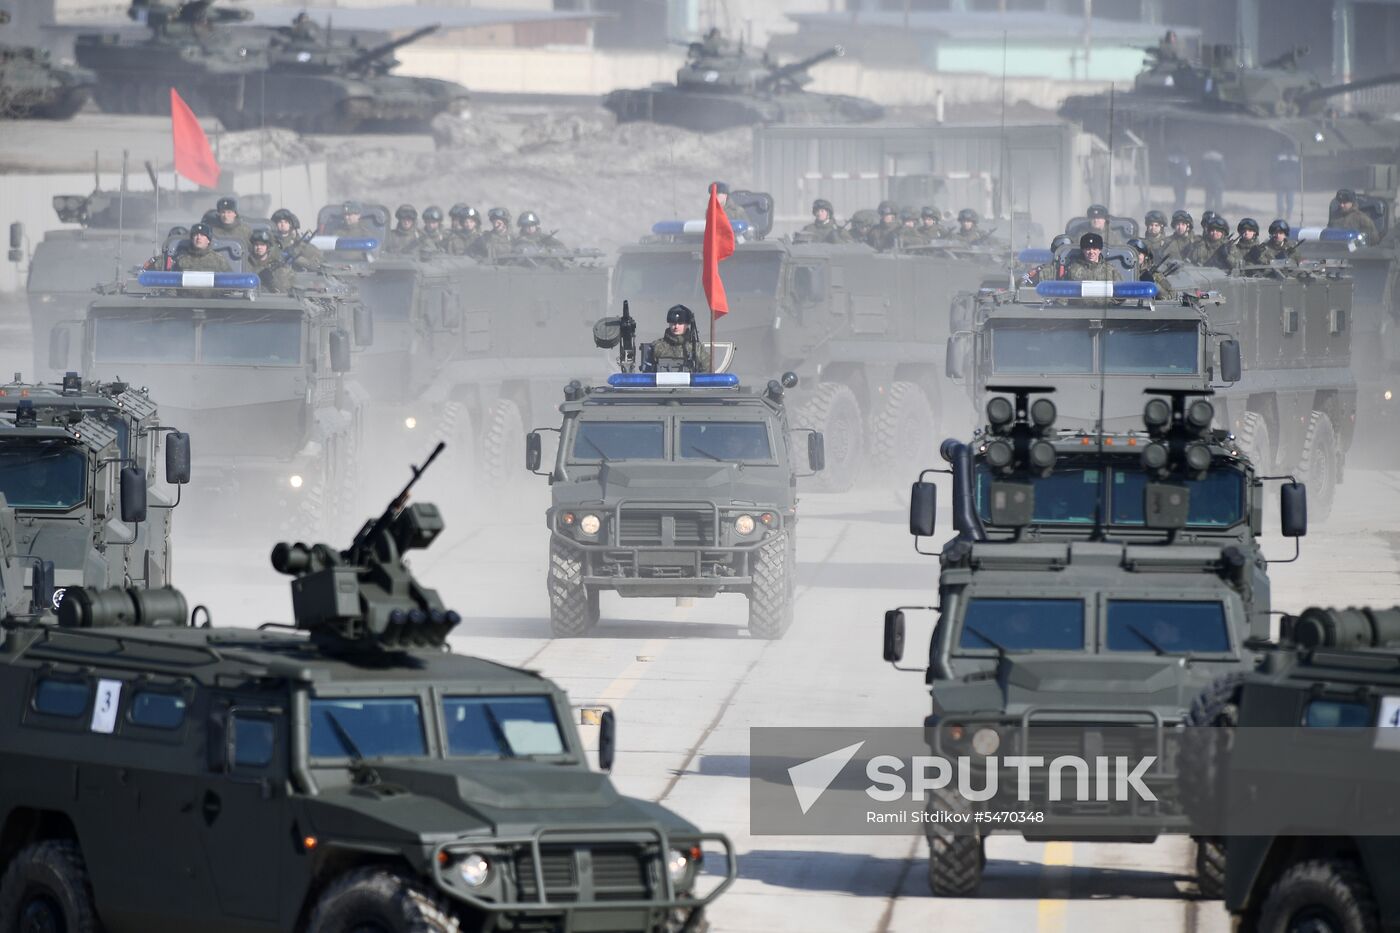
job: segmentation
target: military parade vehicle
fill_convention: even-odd
[[[657,372],[648,344],[634,344],[635,324],[625,307],[623,316],[600,322],[599,347],[620,347],[621,371],[610,376],[606,386],[588,387],[574,381],[565,388],[558,438],[555,463],[543,472],[541,428],[526,436],[526,468],[549,479],[552,500],[545,519],[550,532],[549,589],[551,628],[557,636],[581,636],[600,621],[600,592],[613,591],[624,597],[712,597],[729,592],[748,596],[750,634],[763,639],[781,638],[791,623],[796,570],[797,476],[824,468],[821,433],[789,426],[784,395],[798,380],[789,372],[760,391],[742,387],[737,376],[727,373]],[[792,435],[806,433],[806,455],[799,454]]]
[[[163,422],[148,391],[125,383],[84,381],[77,373],[68,373],[59,384],[27,384],[17,374],[11,383],[0,386],[0,490],[9,508],[14,559],[23,564],[31,597],[42,609],[57,604],[68,586],[157,588],[169,584],[172,569],[171,532],[173,511],[190,476],[190,437]],[[156,465],[163,461],[163,481]]]
[[[839,45],[786,65],[779,65],[764,54],[758,57],[713,32],[703,41],[690,43],[686,63],[678,70],[675,84],[656,83],[647,88],[614,90],[605,97],[602,105],[616,115],[619,122],[646,121],[672,125],[700,132],[713,132],[747,124],[794,123],[838,124],[870,122],[883,116],[883,107],[871,101],[846,95],[813,93],[804,88],[811,80],[809,68],[845,53]]]
[[[0,44],[0,119],[15,118],[70,119],[90,99],[95,81],[95,74],[85,69],[55,62],[47,50],[31,46]],[[9,21],[9,15],[0,9],[0,26]]]
[[[0,736],[0,926],[5,929],[169,933],[176,931],[392,931],[601,930],[652,933],[705,929],[704,910],[736,877],[733,847],[724,836],[703,831],[658,804],[620,795],[605,774],[593,771],[565,692],[540,674],[453,652],[447,639],[461,617],[412,575],[403,558],[439,537],[444,521],[431,503],[407,504],[407,487],[378,519],[367,521],[348,549],[283,543],[272,549],[272,567],[291,577],[294,624],[215,626],[177,590],[71,589],[52,625],[10,621],[0,628],[0,689],[17,712]],[[616,750],[616,720],[604,710],[597,735],[599,766],[610,770]]]
[[[848,490],[865,465],[889,474],[916,468],[934,455],[934,439],[944,412],[944,371],[948,325],[946,315],[928,313],[961,292],[975,291],[987,277],[1008,281],[1003,257],[994,251],[935,244],[915,251],[878,253],[859,242],[833,245],[764,239],[771,221],[771,197],[754,192],[750,197],[768,210],[745,208],[755,221],[720,269],[731,312],[717,324],[718,338],[735,346],[736,372],[747,382],[767,379],[765,367],[798,373],[801,387],[788,401],[794,423],[820,431],[827,438],[827,469],[820,477],[822,489]],[[701,284],[701,222],[662,221],[642,243],[621,247],[612,278],[613,301],[628,300],[641,320],[659,320],[676,301],[700,309],[708,307]],[[738,202],[747,193],[735,191],[730,196]]]
[[[1208,390],[1150,389],[1138,433],[1062,428],[1048,387],[1001,385],[987,403],[988,426],[968,444],[948,440],[941,451],[952,475],[953,537],[940,552],[938,618],[924,671],[933,702],[924,730],[933,754],[949,756],[1036,755],[1074,754],[1095,747],[1114,755],[1157,755],[1144,780],[1157,800],[1063,801],[1031,805],[1003,795],[1016,782],[1000,781],[1004,793],[986,806],[1007,813],[1039,808],[1045,823],[928,823],[929,884],[936,895],[967,896],[980,885],[987,832],[1020,831],[1027,839],[1113,839],[1142,842],[1192,826],[1175,793],[1174,735],[1195,695],[1221,675],[1248,670],[1254,659],[1249,642],[1269,635],[1270,587],[1258,538],[1263,532],[1263,481],[1232,436],[1217,428]],[[911,491],[910,530],[917,538],[934,534],[936,487],[922,475]],[[1282,534],[1296,538],[1306,533],[1306,488],[1290,481],[1280,491]],[[900,608],[886,613],[883,655],[893,663],[904,657],[905,615]],[[1203,890],[1218,876],[1219,848],[1206,843],[1198,847]],[[970,813],[971,800],[947,793],[932,800],[930,809]]]
[[[367,337],[354,334],[356,298],[352,289],[322,275],[302,273],[289,293],[265,293],[256,274],[149,270],[105,288],[89,308],[81,338],[85,371],[102,380],[120,377],[149,388],[170,420],[192,426],[197,457],[190,506],[198,513],[235,508],[244,527],[253,530],[297,522],[300,526],[327,527],[354,505],[359,480],[364,394],[351,374],[354,343]],[[239,246],[215,239],[214,246],[239,256]]]
[[[1400,83],[1400,74],[1393,73],[1326,87],[1296,65],[1300,50],[1296,49],[1258,67],[1242,67],[1231,45],[1205,45],[1198,64],[1172,54],[1154,54],[1130,91],[1116,93],[1111,111],[1108,93],[1068,96],[1059,109],[1059,115],[1106,139],[1112,118],[1115,135],[1132,133],[1157,153],[1180,152],[1193,161],[1207,150],[1227,151],[1225,185],[1232,190],[1272,190],[1271,165],[1280,151],[1298,155],[1308,187],[1360,186],[1368,164],[1394,162],[1400,147],[1400,129],[1383,115],[1354,112],[1334,106],[1339,96],[1370,87]],[[1153,159],[1153,183],[1169,184],[1168,159]]]

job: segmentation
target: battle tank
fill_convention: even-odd
[[[1365,113],[1341,113],[1329,105],[1341,95],[1381,85],[1400,83],[1400,72],[1329,86],[1297,67],[1306,47],[1298,47],[1257,67],[1240,66],[1233,45],[1205,45],[1199,64],[1160,49],[1150,49],[1146,69],[1136,77],[1132,90],[1117,93],[1111,103],[1109,94],[1072,95],[1060,106],[1059,115],[1106,139],[1112,119],[1115,135],[1128,130],[1156,152],[1179,152],[1193,161],[1207,150],[1223,150],[1228,139],[1227,188],[1264,191],[1271,188],[1270,169],[1275,157],[1284,152],[1296,154],[1302,165],[1302,176],[1308,187],[1361,186],[1368,164],[1393,161],[1400,148],[1400,124]],[[1153,159],[1154,183],[1169,183],[1167,159]]]
[[[741,43],[735,45],[712,30],[703,41],[690,43],[685,64],[678,70],[675,84],[657,83],[646,89],[619,89],[606,96],[602,104],[622,122],[649,121],[704,132],[751,124],[786,123],[861,123],[876,120],[884,114],[881,105],[854,96],[812,93],[804,89],[810,79],[809,68],[845,53],[839,45],[780,67],[765,54],[757,56],[747,53]]]
[[[46,50],[28,46],[0,45],[0,118],[68,119],[81,109],[91,95],[96,76],[89,70],[53,62]],[[9,15],[0,10],[0,25],[9,22]]]

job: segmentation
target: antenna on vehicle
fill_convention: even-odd
[[[158,176],[150,160],[145,160],[144,165],[153,186],[154,198],[154,219],[155,237],[158,243],[162,241],[160,225],[160,193]]]
[[[128,150],[123,149],[122,168],[118,204],[118,236],[116,241],[115,268],[114,278],[121,279],[121,273],[122,241],[124,232],[124,200],[128,185]]]

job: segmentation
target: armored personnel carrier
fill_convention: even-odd
[[[699,132],[711,132],[749,124],[794,123],[842,124],[871,122],[883,116],[883,107],[870,101],[846,95],[820,94],[804,90],[811,79],[808,69],[845,53],[839,45],[787,65],[778,65],[765,54],[756,56],[712,30],[703,41],[690,43],[685,64],[678,70],[675,84],[657,83],[648,88],[615,90],[605,97],[602,105],[615,114],[619,122],[645,121],[673,125]]]
[[[1115,135],[1130,131],[1156,153],[1180,152],[1193,160],[1207,150],[1228,150],[1226,187],[1236,190],[1271,190],[1270,165],[1280,152],[1297,153],[1308,186],[1361,186],[1367,165],[1394,161],[1400,148],[1400,127],[1379,115],[1329,110],[1329,103],[1342,94],[1400,81],[1397,73],[1326,87],[1296,64],[1306,49],[1295,49],[1256,68],[1241,67],[1232,45],[1205,45],[1198,63],[1152,49],[1144,71],[1137,76],[1132,90],[1115,94],[1112,117]],[[1106,139],[1111,119],[1108,93],[1066,97],[1059,115]],[[1154,184],[1168,184],[1167,159],[1153,159]]]
[[[1258,539],[1263,530],[1263,482],[1229,433],[1213,429],[1214,412],[1205,392],[1160,389],[1146,397],[1142,434],[1060,429],[1048,387],[994,387],[987,405],[988,427],[969,444],[946,440],[941,450],[951,469],[954,537],[940,551],[939,618],[929,649],[926,676],[933,704],[924,728],[934,755],[970,757],[973,768],[1004,767],[1001,795],[984,804],[992,811],[1039,813],[1040,822],[928,822],[930,887],[938,895],[967,896],[980,885],[987,832],[1020,832],[1028,839],[1112,838],[1147,842],[1166,832],[1188,832],[1192,824],[1177,799],[1174,736],[1196,694],[1221,675],[1249,670],[1255,658],[1248,644],[1269,634],[1270,586]],[[1008,756],[1076,754],[1093,747],[1108,755],[1154,756],[1144,780],[1156,799],[1046,799],[1042,782],[1031,802],[1016,800]],[[934,534],[936,488],[921,477],[912,490],[909,531],[919,538]],[[1306,491],[1290,482],[1280,491],[1282,532],[1295,538],[1306,533]],[[886,613],[884,655],[892,663],[903,659],[904,610]],[[947,792],[930,803],[930,810],[969,813],[983,805]],[[1204,888],[1210,885],[1220,850],[1204,844],[1199,860]]]
[[[26,384],[18,377],[0,388],[0,490],[13,517],[9,529],[16,558],[26,569],[32,601],[42,609],[57,607],[67,586],[159,588],[170,582],[172,516],[183,486],[190,481],[190,437],[163,422],[148,391],[120,382],[86,382],[76,373],[68,373],[60,384]],[[158,479],[157,463],[164,458],[164,483]]]
[[[408,551],[429,547],[444,527],[432,504],[407,505],[407,487],[378,519],[367,522],[348,548],[282,543],[272,550],[273,567],[292,578],[293,623],[243,627],[194,625],[179,591],[71,590],[54,624],[7,622],[0,631],[0,685],[23,712],[0,735],[0,925],[6,929],[83,930],[135,933],[192,929],[489,931],[505,929],[590,929],[652,933],[705,929],[704,910],[737,875],[732,845],[658,805],[620,795],[606,776],[592,770],[565,692],[539,674],[451,652],[447,637],[461,619],[403,563]],[[606,773],[615,758],[615,720],[607,711],[598,734],[598,763]],[[69,780],[77,768],[85,790],[75,795]]]
[[[0,44],[0,119],[13,118],[69,119],[90,100],[96,76],[86,69],[54,62],[48,51],[36,47]],[[0,26],[9,21],[9,14],[0,9]]]

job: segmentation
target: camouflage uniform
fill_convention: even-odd
[[[901,226],[898,222],[886,223],[882,221],[871,229],[867,237],[867,243],[876,249],[882,251],[886,251],[894,248],[897,242],[897,236]]]
[[[425,229],[420,231],[418,247],[423,253],[446,252],[448,247],[448,236],[446,232],[440,229],[431,233]]]
[[[387,233],[384,251],[392,253],[409,253],[420,247],[422,238],[419,230],[415,228],[406,231],[396,228]]]
[[[180,271],[228,272],[232,269],[224,255],[209,248],[199,250],[191,245],[188,250],[177,255],[175,261],[175,270]]]
[[[296,269],[302,271],[319,271],[323,265],[323,257],[321,251],[310,243],[302,239],[293,231],[283,236],[275,232],[271,234],[275,250],[280,250],[283,260]]]
[[[1253,264],[1250,258],[1261,244],[1261,240],[1257,236],[1250,240],[1238,239],[1229,247],[1229,258],[1232,268],[1237,269]]]
[[[1279,260],[1293,260],[1297,244],[1286,238],[1282,244],[1276,244],[1271,237],[1256,245],[1247,258],[1250,265],[1267,265]]]
[[[974,224],[971,229],[963,229],[960,224],[958,228],[951,236],[965,244],[972,244],[984,239],[985,233]]]
[[[510,251],[513,247],[513,237],[507,232],[490,229],[481,234],[481,243],[486,256],[493,257],[499,254]]]
[[[342,218],[339,229],[335,230],[335,236],[350,238],[374,238],[379,239],[383,237],[383,232],[365,222],[363,216],[353,224],[346,224]]]
[[[1232,251],[1233,244],[1226,238],[1213,242],[1202,238],[1198,243],[1194,258],[1195,264],[1217,268],[1228,271],[1233,268]]]
[[[799,231],[805,242],[828,244],[834,244],[848,242],[850,237],[831,219],[824,222],[814,221],[806,225]]]
[[[243,261],[244,271],[258,274],[263,288],[271,292],[289,292],[294,281],[294,273],[291,267],[279,257],[273,248],[260,261],[255,252],[250,249]]]
[[[1148,269],[1139,274],[1139,281],[1149,281],[1155,283],[1158,289],[1158,300],[1169,301],[1175,300],[1176,296],[1174,288],[1166,277],[1159,271]]]
[[[241,244],[246,255],[249,246],[252,229],[240,219],[236,220],[234,224],[227,226],[215,218],[210,224],[214,240],[236,241]]]
[[[1168,238],[1164,235],[1153,236],[1144,236],[1143,239],[1148,245],[1154,256],[1165,256],[1168,242]]]
[[[515,238],[515,243],[522,246],[531,246],[544,249],[561,250],[566,248],[562,242],[555,236],[537,230],[534,234],[520,233]]]
[[[709,372],[711,363],[708,346],[702,341],[696,340],[692,343],[691,338],[693,331],[681,337],[677,337],[668,328],[666,334],[651,343],[657,372]]]
[[[447,240],[447,251],[453,255],[485,258],[488,254],[488,249],[483,234],[479,231],[456,230]]]
[[[1110,263],[1101,259],[1097,264],[1081,257],[1070,264],[1067,270],[1065,279],[1076,281],[1092,281],[1115,282],[1122,280],[1118,270]]]
[[[1356,208],[1346,211],[1340,212],[1331,221],[1329,226],[1338,229],[1359,231],[1365,235],[1367,244],[1373,245],[1377,243],[1378,233],[1374,223],[1368,214]]]
[[[1154,256],[1186,263],[1192,263],[1197,241],[1196,237],[1189,232],[1185,234],[1178,234],[1174,233],[1166,237],[1160,251],[1154,245],[1153,250]]]

